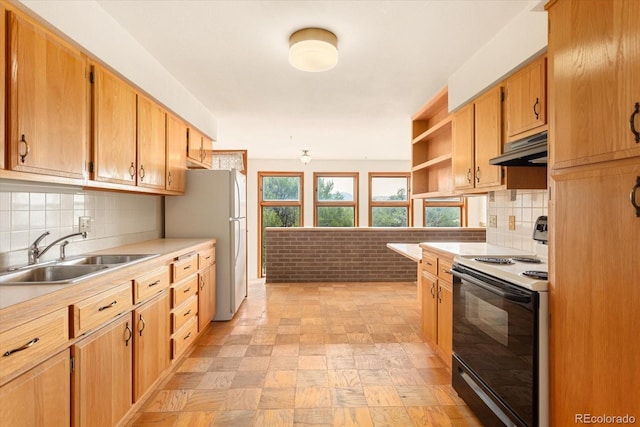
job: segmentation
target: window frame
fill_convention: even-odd
[[[429,207],[460,207],[460,226],[455,228],[462,228],[467,227],[468,223],[468,213],[467,198],[463,196],[460,196],[460,201],[435,201],[431,200],[423,199],[422,208],[422,212],[423,226],[427,227],[426,209]]]
[[[373,207],[407,207],[407,227],[413,227],[413,201],[411,197],[411,173],[407,172],[369,172],[368,203],[369,208],[368,213],[368,225],[371,227],[380,227],[372,225],[373,217]],[[373,179],[376,178],[407,178],[407,201],[375,201],[372,199]]]
[[[314,172],[313,175],[314,195],[313,218],[314,227],[318,227],[318,207],[354,207],[354,218],[353,227],[358,227],[359,212],[358,208],[359,194],[359,172]],[[334,200],[328,201],[318,201],[318,178],[342,178],[344,177],[353,178],[354,191],[353,192],[353,201],[338,201]]]
[[[258,223],[257,244],[258,256],[257,260],[258,278],[265,277],[263,273],[262,251],[263,241],[262,235],[263,225],[263,207],[273,207],[288,206],[299,207],[300,211],[299,217],[300,219],[300,227],[304,227],[304,172],[285,171],[258,171],[257,175],[258,183]],[[298,201],[265,201],[263,194],[263,177],[298,177],[300,181],[300,196]]]

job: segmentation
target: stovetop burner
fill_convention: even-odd
[[[543,271],[527,270],[529,271],[524,271],[522,274],[525,276],[536,279],[543,280],[548,280],[548,272]]]
[[[495,257],[477,257],[473,259],[480,262],[482,262],[492,264],[499,264],[504,265],[509,264],[513,264],[513,260],[512,262],[511,259],[507,258]]]
[[[543,262],[538,258],[534,257],[512,257],[511,259],[514,261],[522,262],[524,263],[539,264]]]

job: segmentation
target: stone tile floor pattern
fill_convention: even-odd
[[[263,280],[250,283],[249,295],[232,321],[213,323],[192,352],[128,422],[126,426],[223,426],[228,427],[261,426],[475,426],[481,425],[450,386],[450,373],[429,344],[423,342],[420,335],[420,319],[414,283],[378,283],[264,284]]]

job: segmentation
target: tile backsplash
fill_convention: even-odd
[[[534,252],[546,252],[546,246],[540,250],[540,245],[532,239],[533,229],[536,219],[542,215],[547,215],[548,209],[548,190],[506,190],[489,193],[487,200],[487,225],[486,238],[488,243]],[[509,216],[515,216],[515,230],[509,230]],[[490,219],[493,214],[497,220],[496,227],[492,227]]]
[[[84,190],[76,187],[35,184],[1,180],[0,185],[0,269],[13,265],[25,264],[27,260],[27,249],[36,238],[46,231],[51,233],[41,243],[42,248],[58,238],[78,231],[78,219],[82,216],[91,216],[91,229],[86,240],[79,237],[72,237],[66,251],[70,255],[89,252],[125,244],[162,237],[163,233],[163,220],[162,197],[158,196]],[[53,247],[42,260],[55,259],[60,255],[57,247]]]

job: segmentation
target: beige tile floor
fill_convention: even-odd
[[[419,314],[414,283],[267,284],[258,280],[250,284],[249,297],[231,322],[214,322],[189,356],[133,417],[127,426],[229,426],[477,426],[481,425],[450,386],[450,373],[428,344],[422,343],[419,330]]]

